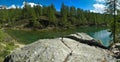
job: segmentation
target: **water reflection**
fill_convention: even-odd
[[[102,41],[103,45],[108,46],[109,46],[110,43],[112,39],[110,36],[111,34],[111,32],[109,32],[106,30],[102,30],[97,32],[91,33],[90,32],[90,36],[94,37],[95,39],[100,40]]]

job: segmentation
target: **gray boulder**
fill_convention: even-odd
[[[99,41],[91,37],[85,33],[77,33],[75,34],[71,34],[64,37],[69,38],[70,38],[82,43],[87,44],[93,46],[93,45],[101,48],[107,49],[109,49],[100,42],[102,41]]]
[[[116,60],[114,57],[113,58],[111,54],[112,54],[109,50],[94,46],[86,45],[88,44],[81,43],[75,40],[69,38],[65,38],[61,39],[62,38],[58,38],[54,39],[45,39],[39,40],[31,44],[25,46],[25,47],[15,50],[9,55],[5,58],[4,62],[116,62]]]
[[[112,46],[111,50],[114,54],[114,58],[115,57],[119,59],[120,59],[120,43],[116,43]]]

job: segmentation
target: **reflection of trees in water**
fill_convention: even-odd
[[[112,32],[108,32],[108,30],[102,30],[97,32],[96,32],[91,35],[93,37],[98,40],[102,40],[101,41],[105,46],[109,46],[110,41],[111,43],[112,38],[110,37],[111,33]]]

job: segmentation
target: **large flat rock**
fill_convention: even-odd
[[[71,47],[72,52],[72,56],[69,57],[68,62],[103,62],[101,61],[105,62],[103,61],[110,62],[115,62],[115,60],[111,55],[112,53],[108,50],[93,46],[89,46],[89,45],[77,42],[74,40],[68,38],[64,38],[63,40],[65,44],[69,45],[70,49]]]
[[[111,56],[112,53],[108,50],[100,48],[101,47],[92,46],[82,43],[79,42],[75,40],[69,38],[65,38],[61,39],[62,38],[57,38],[55,39],[45,39],[39,40],[34,43],[28,45],[22,48],[15,50],[9,55],[6,57],[4,62],[116,62],[116,59]]]
[[[61,39],[45,39],[37,41],[36,42],[26,46],[20,49],[16,50],[9,55],[8,58],[5,58],[9,60],[7,61],[5,62],[9,62],[8,61],[11,62],[63,62],[65,57],[70,53],[70,49],[65,46],[60,40]]]

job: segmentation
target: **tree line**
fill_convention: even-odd
[[[83,26],[107,26],[109,22],[111,22],[113,20],[112,15],[108,14],[106,14],[94,13],[87,10],[85,10],[71,6],[70,7],[66,5],[63,3],[62,3],[60,11],[57,11],[54,5],[52,4],[48,6],[44,6],[36,5],[33,7],[32,7],[26,2],[23,8],[19,8],[15,7],[17,8],[5,9],[0,9],[0,26],[5,27],[3,26],[11,27],[15,27],[17,26],[22,27],[20,26],[24,27],[31,28],[41,29],[49,27],[66,28],[76,27]]]

